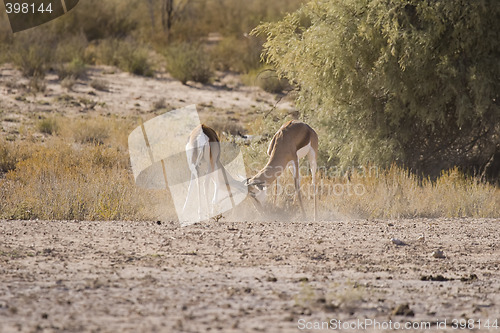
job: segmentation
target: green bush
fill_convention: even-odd
[[[94,51],[94,56],[96,64],[102,64],[115,66],[125,71],[138,75],[149,76],[153,76],[153,66],[150,60],[149,50],[145,47],[132,40],[106,39],[99,42]]]
[[[55,50],[54,59],[54,68],[57,73],[60,80],[69,77],[77,79],[86,77],[86,63],[90,59],[86,59],[85,54],[86,47],[88,46],[88,42],[83,34],[76,34],[78,35],[65,36],[57,42],[57,46]]]
[[[57,64],[55,69],[57,73],[60,80],[70,77],[75,79],[84,78],[86,77],[86,66],[82,59],[78,57],[79,58],[74,58],[71,62],[67,63]]]
[[[13,43],[9,49],[9,60],[16,65],[25,77],[44,77],[46,72],[50,67],[52,63],[54,55],[54,50],[57,43],[50,35],[45,33],[43,30],[33,29],[15,34]]]
[[[193,81],[205,84],[209,82],[213,75],[213,70],[212,70],[209,56],[200,44],[180,43],[168,48],[166,52],[167,70],[173,77],[179,80],[184,84],[188,81]]]
[[[133,74],[151,77],[153,76],[152,66],[150,62],[150,57],[146,48],[128,43],[121,43],[121,46],[118,51],[119,64],[119,68]]]
[[[268,38],[264,45],[267,60],[291,81],[299,85],[298,104],[304,115],[317,129],[332,162],[344,165],[361,165],[372,162],[385,167],[393,161],[408,167],[415,172],[438,176],[440,171],[455,166],[467,167],[477,165],[487,166],[497,149],[500,135],[500,79],[499,55],[500,39],[495,32],[500,31],[500,7],[494,0],[485,2],[396,0],[380,1],[359,0],[333,1],[312,0],[295,13],[286,16],[281,22],[260,25],[255,31]]]
[[[131,35],[136,30],[141,19],[136,13],[139,2],[138,0],[123,1],[119,0],[109,0],[105,1],[97,0],[81,1],[75,9],[71,11],[71,15],[66,15],[53,23],[56,27],[56,32],[60,34],[67,31],[73,35],[82,33],[88,41],[99,40],[107,38],[124,38]]]
[[[218,44],[217,44],[212,52],[213,61],[217,69],[225,71],[229,70],[240,73],[246,73],[260,66],[260,55],[262,50],[262,46],[260,40],[254,37],[250,36],[242,38],[229,37],[225,38]]]
[[[55,50],[54,58],[56,63],[66,63],[79,59],[84,63],[88,62],[88,59],[85,59],[85,50],[89,44],[86,38],[83,34],[79,33],[80,34],[63,35],[59,38],[57,42],[57,46]]]

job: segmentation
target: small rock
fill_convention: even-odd
[[[392,238],[391,241],[393,243],[399,246],[402,246],[407,244],[402,241],[396,238]]]
[[[446,256],[445,256],[443,251],[441,250],[436,250],[431,253],[432,257],[437,258],[446,258]]]
[[[306,316],[310,316],[312,313],[311,309],[307,308],[304,308],[301,314]]]
[[[417,241],[424,242],[425,241],[425,237],[424,234],[420,234],[418,238],[417,237]]]

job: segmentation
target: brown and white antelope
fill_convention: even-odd
[[[305,213],[300,193],[299,170],[299,160],[307,155],[308,158],[312,177],[314,205],[314,220],[316,220],[317,211],[316,204],[316,188],[315,177],[317,166],[318,144],[318,134],[308,125],[299,121],[289,121],[282,126],[273,137],[269,145],[267,153],[270,157],[264,168],[246,182],[250,194],[258,202],[262,204],[266,198],[266,192],[268,188],[282,173],[287,166],[291,167],[295,183],[295,189],[303,216]]]
[[[234,209],[235,205],[228,178],[228,174],[220,161],[220,156],[221,152],[219,139],[215,131],[211,128],[203,124],[196,127],[191,133],[185,147],[188,165],[191,172],[191,179],[189,184],[187,197],[182,211],[186,210],[194,182],[196,182],[198,203],[198,213],[200,220],[211,217],[213,213],[217,200],[220,185],[225,184],[233,207]],[[200,179],[202,179],[203,185],[203,194],[206,199],[208,214],[202,214],[202,198]],[[214,193],[211,204],[209,196],[210,179],[214,184]],[[234,183],[235,181],[231,178]]]

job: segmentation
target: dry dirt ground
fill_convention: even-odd
[[[464,331],[453,327],[468,320],[474,331],[500,332],[493,324],[500,322],[500,246],[498,242],[499,219],[414,219],[410,220],[336,220],[313,222],[207,222],[182,228],[171,222],[0,221],[0,332],[318,332],[333,331],[339,320],[354,326],[344,332],[386,331],[407,325],[431,325],[431,329],[417,328],[408,331],[419,332]],[[435,258],[430,254],[439,248],[444,252],[445,258]],[[400,239],[405,245],[394,245],[392,238]],[[331,324],[328,330],[324,322]]]

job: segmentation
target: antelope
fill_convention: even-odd
[[[317,167],[318,141],[318,135],[310,126],[302,122],[293,120],[286,123],[279,129],[270,142],[267,153],[270,157],[265,167],[254,176],[246,181],[249,193],[260,205],[265,201],[267,188],[279,177],[286,167],[290,166],[293,174],[295,185],[295,189],[303,216],[306,216],[301,197],[299,178],[299,160],[307,155],[309,161],[312,178],[314,205],[314,220],[316,220],[317,209],[316,206],[316,190],[315,175]]]
[[[183,207],[183,212],[186,209],[194,181],[196,180],[197,193],[198,197],[198,214],[201,221],[202,219],[200,180],[201,177],[206,176],[203,180],[203,185],[204,195],[207,201],[208,214],[212,214],[214,207],[217,202],[217,197],[220,183],[225,182],[233,208],[235,207],[235,204],[228,180],[228,176],[223,166],[220,161],[220,144],[219,139],[215,131],[211,128],[203,124],[196,127],[191,133],[185,147],[188,164],[191,174],[191,179],[188,188],[188,192],[185,203]],[[209,180],[213,181],[215,188],[212,203],[209,202]],[[219,179],[221,173],[224,179]],[[219,169],[221,172],[217,172]]]

